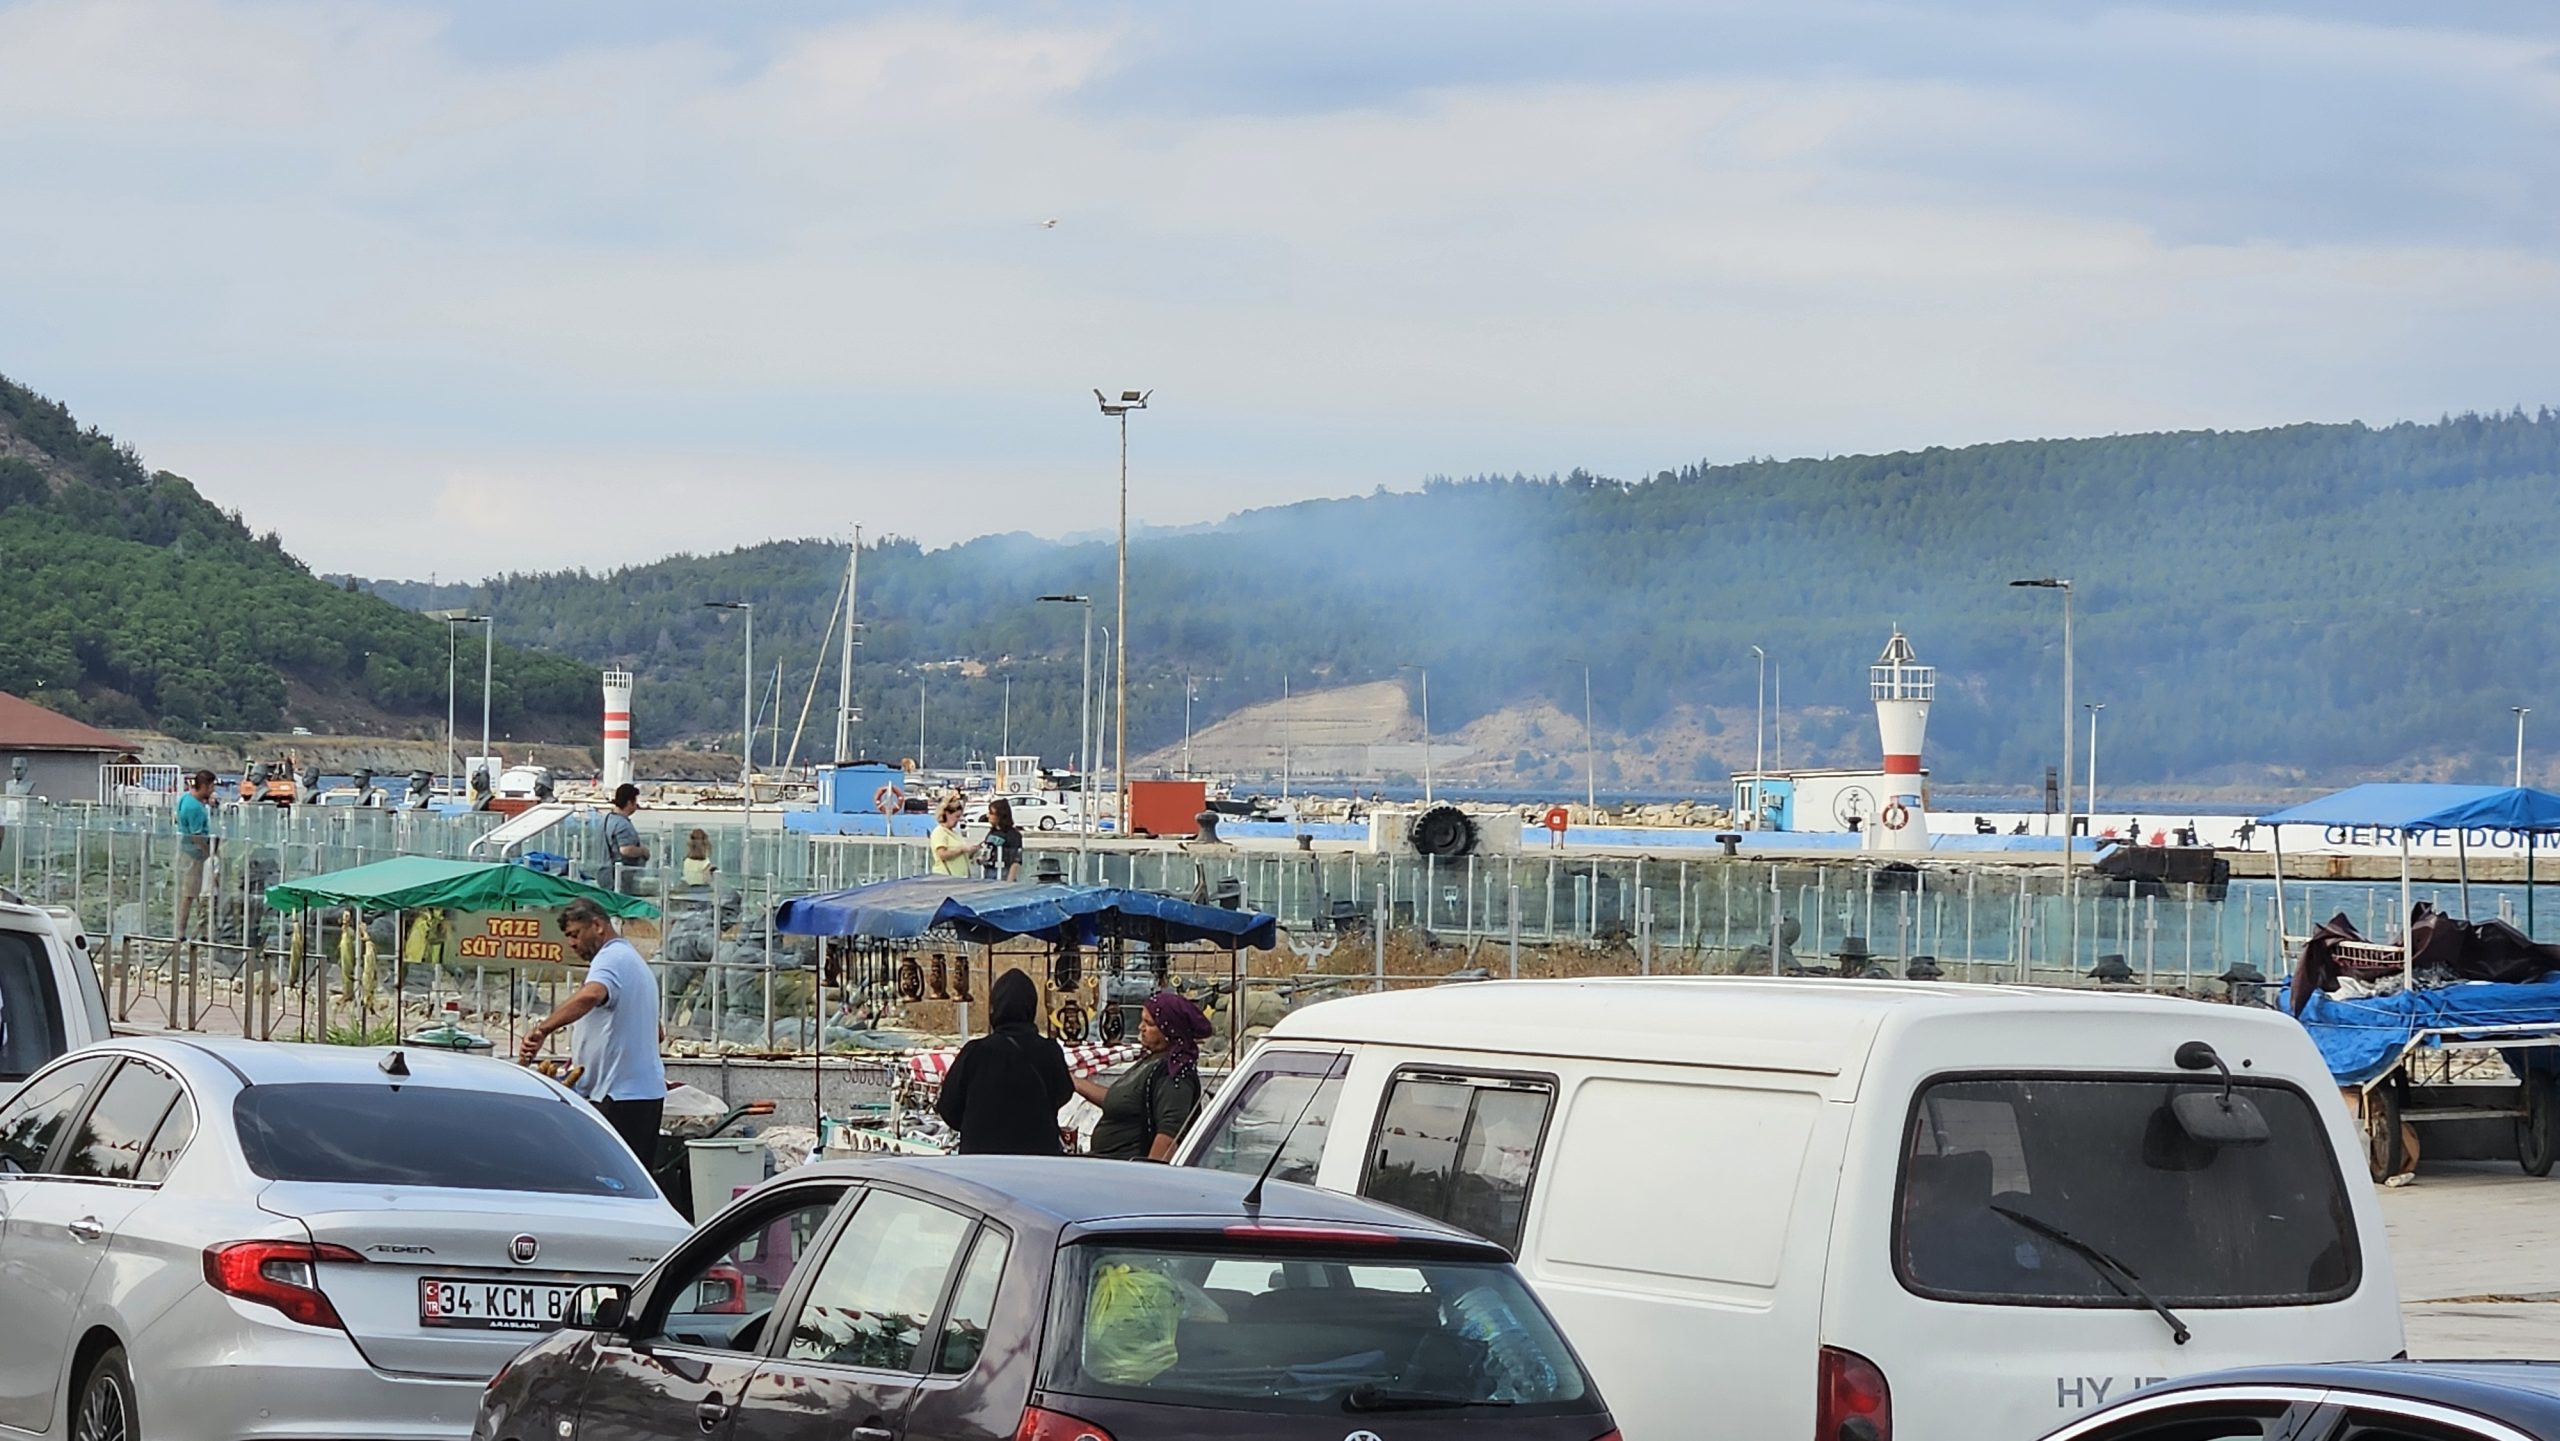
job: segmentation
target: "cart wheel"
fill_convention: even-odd
[[[2368,1165],[2373,1181],[2378,1184],[2399,1173],[2406,1161],[2402,1144],[2402,1099],[2396,1082],[2388,1081],[2364,1093],[2362,1120]]]
[[[2528,1075],[2523,1084],[2521,1096],[2523,1114],[2516,1121],[2517,1160],[2527,1175],[2539,1177],[2549,1174],[2560,1155],[2560,1083],[2547,1076]]]

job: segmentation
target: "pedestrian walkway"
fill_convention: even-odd
[[[2512,1162],[2455,1162],[2426,1165],[2415,1184],[2382,1191],[2382,1204],[2404,1309],[2410,1354],[2421,1360],[2560,1358],[2560,1178],[2536,1179],[2521,1174]]]

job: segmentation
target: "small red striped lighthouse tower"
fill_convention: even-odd
[[[600,781],[608,795],[615,787],[632,781],[631,740],[631,706],[633,691],[633,677],[631,672],[615,669],[603,672],[603,754]]]
[[[1884,805],[1867,833],[1868,849],[1890,851],[1927,851],[1930,844],[1925,809],[1925,774],[1922,757],[1928,713],[1934,696],[1934,667],[1919,663],[1908,640],[1896,626],[1878,662],[1871,667],[1871,688],[1883,751]]]

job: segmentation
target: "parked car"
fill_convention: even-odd
[[[1075,813],[1057,797],[1043,793],[1019,793],[1004,796],[1012,808],[1016,825],[1026,831],[1054,831],[1075,826]],[[987,797],[971,801],[964,816],[963,827],[984,827],[987,823]]]
[[[2560,1363],[2479,1361],[2253,1368],[2202,1375],[2147,1389],[2070,1423],[2052,1434],[2048,1441],[2401,1441],[2535,1441],[2560,1435]]]
[[[108,1011],[86,937],[71,910],[32,906],[0,888],[0,1102],[4,1102],[37,1070],[69,1051],[106,1038],[110,1031]]]
[[[2302,1029],[2275,1011],[2133,995],[1927,983],[1691,977],[1450,986],[1324,1001],[1286,1016],[1248,1058],[1176,1154],[1176,1164],[1257,1173],[1280,1151],[1274,1174],[1394,1203],[1504,1245],[1585,1354],[1628,1437],[1648,1441],[1694,1432],[1702,1397],[1731,1435],[1838,1440],[1852,1421],[1906,1437],[2030,1441],[2065,1416],[2164,1378],[2229,1365],[2392,1358],[2405,1346],[2381,1217],[2334,1082]]]
[[[1402,1441],[1616,1441],[1609,1414],[1574,1353],[1499,1248],[1469,1234],[1372,1203],[1275,1182],[1253,1197],[1255,1178],[1082,1158],[884,1158],[804,1166],[737,1200],[632,1290],[598,1287],[582,1296],[569,1329],[533,1344],[490,1385],[474,1435],[489,1441],[553,1441],[553,1437],[903,1441],[1139,1441],[1153,1437],[1336,1437],[1382,1431]]]
[[[558,1325],[580,1287],[639,1276],[689,1232],[598,1112],[560,1086],[505,1062],[439,1053],[162,1037],[105,1042],[41,1068],[0,1111],[0,1430],[110,1441],[135,1435],[460,1437],[468,1431],[482,1386],[528,1337]]]

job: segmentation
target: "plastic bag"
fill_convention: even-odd
[[[1114,1385],[1144,1385],[1178,1361],[1176,1334],[1183,1310],[1181,1292],[1169,1278],[1127,1264],[1109,1264],[1096,1271],[1089,1300],[1083,1344],[1085,1370],[1097,1380]]]

